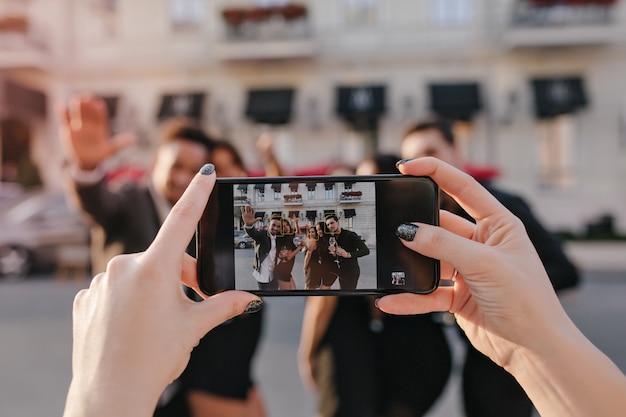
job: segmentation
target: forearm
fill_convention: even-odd
[[[626,378],[616,365],[590,342],[572,323],[568,322],[546,336],[539,345],[529,349],[520,348],[513,356],[510,366],[506,367],[524,388],[542,417],[557,416],[621,416],[626,408]]]
[[[303,317],[303,321],[300,341],[298,353],[301,359],[309,359],[321,341],[327,328],[333,313],[335,310],[337,300],[333,297],[309,297],[306,303]]]

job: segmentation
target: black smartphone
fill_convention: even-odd
[[[199,223],[196,236],[199,289],[208,295],[233,289],[249,291],[261,295],[345,295],[384,294],[402,292],[429,293],[438,287],[440,262],[405,248],[394,233],[400,224],[413,221],[439,225],[438,186],[430,178],[399,175],[373,175],[366,176],[277,177],[247,178],[219,178]]]

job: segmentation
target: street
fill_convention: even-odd
[[[89,281],[57,281],[48,276],[36,276],[20,282],[0,281],[0,332],[2,339],[0,346],[0,417],[37,417],[47,415],[61,415],[71,374],[71,317],[72,301],[77,291],[87,286]],[[256,379],[264,396],[270,417],[307,417],[314,415],[314,397],[302,387],[297,373],[296,356],[304,298],[299,297],[266,298],[266,319],[262,342],[255,363]],[[584,333],[622,369],[626,371],[626,323],[623,319],[626,308],[623,301],[626,297],[626,272],[587,272],[580,288],[560,295],[565,308]],[[447,333],[454,347],[455,369],[444,394],[428,416],[433,417],[451,417],[462,416],[459,393],[459,365],[462,361],[463,351],[453,331]]]

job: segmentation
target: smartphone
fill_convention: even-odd
[[[438,287],[440,262],[407,249],[395,234],[397,227],[404,222],[420,222],[439,225],[439,191],[436,183],[427,177],[384,175],[363,176],[275,177],[249,178],[218,178],[198,226],[196,235],[198,279],[200,289],[208,295],[227,290],[245,290],[261,295],[350,295],[385,294],[402,292],[429,293]]]

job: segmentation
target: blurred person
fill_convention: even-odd
[[[80,206],[104,231],[106,245],[117,243],[123,253],[133,253],[145,250],[154,238],[171,208],[179,199],[198,170],[210,160],[215,141],[201,129],[185,120],[176,119],[165,125],[147,183],[127,183],[112,190],[105,181],[104,162],[123,148],[133,143],[132,137],[125,135],[110,137],[107,109],[103,101],[92,96],[76,96],[71,98],[68,105],[60,108],[60,137],[69,163],[71,187]],[[155,411],[155,416],[190,416],[199,417],[216,413],[226,416],[263,415],[262,403],[251,379],[251,361],[260,336],[262,315],[254,315],[228,322],[204,337],[191,355],[189,364],[182,376],[165,390]],[[187,251],[195,257],[195,240],[191,240]],[[241,349],[233,349],[230,345],[238,345]],[[190,299],[195,295],[188,292]]]
[[[432,314],[400,316],[384,314],[374,307],[374,296],[352,296],[348,297],[311,297],[306,301],[300,344],[298,353],[299,367],[304,384],[317,390],[319,404],[318,411],[322,417],[334,417],[356,415],[375,415],[379,417],[412,416],[422,416],[428,411],[439,397],[448,379],[452,361],[450,349],[441,325]],[[375,154],[359,163],[356,168],[356,175],[399,174],[396,164],[400,158],[392,154]],[[367,400],[363,398],[363,391],[368,394]],[[398,352],[411,352],[404,355]],[[358,351],[359,355],[351,354]]]
[[[528,417],[532,414],[532,403],[522,388],[512,376],[482,353],[468,344],[463,371],[463,395],[465,411],[469,417],[513,416]],[[579,280],[579,274],[576,267],[572,264],[563,251],[561,244],[554,235],[548,232],[534,215],[526,202],[520,197],[502,191],[492,186],[487,186],[488,190],[509,210],[521,220],[556,290],[575,287]],[[417,158],[431,155],[460,169],[466,164],[454,142],[454,136],[451,124],[444,120],[434,119],[419,122],[407,130],[401,144],[401,158]],[[455,201],[447,193],[442,193],[441,207],[451,212],[472,220],[471,216]],[[442,367],[441,373],[448,371]]]
[[[249,175],[242,158],[235,146],[229,142],[224,140],[216,140],[212,150],[211,160],[215,167],[219,177],[246,177]]]

